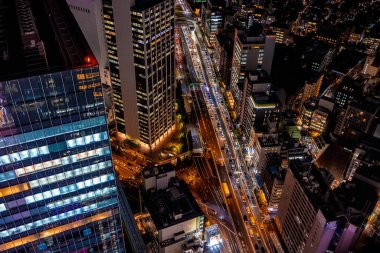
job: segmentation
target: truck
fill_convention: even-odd
[[[228,185],[226,185],[228,184],[224,182],[222,183],[223,191],[224,193],[226,198],[230,198],[231,196]]]

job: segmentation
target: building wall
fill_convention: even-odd
[[[134,4],[134,0],[103,0],[105,19],[110,16],[113,16],[113,21],[111,18],[107,21],[110,22],[106,32],[108,43],[108,49],[114,56],[109,58],[111,67],[113,94],[118,131],[124,133],[131,139],[137,140],[140,139],[139,123],[137,103],[136,81],[134,71],[132,33],[131,24],[131,18],[130,7]]]
[[[85,250],[96,252],[105,251],[124,251],[123,236],[120,221],[117,192],[108,134],[98,66],[45,74],[16,80],[0,82],[0,88],[3,102],[2,109],[3,120],[0,125],[1,142],[0,147],[0,220],[5,225],[0,233],[0,252],[16,253],[45,251],[70,252]]]
[[[240,84],[244,83],[246,72],[255,70],[260,69],[264,70],[270,74],[273,59],[275,43],[275,35],[264,35],[264,39],[260,37],[254,37],[248,38],[248,42],[244,42],[239,40],[239,34],[243,34],[243,31],[236,30],[235,34],[235,38],[233,56],[231,72],[231,89],[233,93],[237,100],[241,96],[241,92],[238,87]]]
[[[359,231],[358,227],[352,224],[347,223],[341,236],[339,240],[339,242],[337,246],[336,245],[335,253],[343,253],[348,252],[355,241],[355,237],[356,237]]]
[[[269,206],[267,207],[271,208],[276,211],[278,210],[278,206],[281,199],[281,197],[283,189],[283,184],[284,182],[279,180],[276,178],[275,177],[274,181],[270,197],[269,202]]]
[[[151,7],[144,9],[139,7],[132,9],[132,22],[133,44],[136,79],[137,101],[137,107],[140,136],[140,141],[154,148],[157,143],[173,129],[175,122],[175,82],[174,37],[174,0],[161,0]],[[150,22],[145,21],[150,20]]]
[[[305,246],[305,237],[309,232],[314,221],[314,218],[318,212],[313,207],[306,196],[303,192],[301,187],[294,177],[292,171],[288,170],[286,175],[282,194],[278,209],[279,230],[289,252],[306,252],[303,250]]]
[[[198,217],[191,219],[174,225],[163,229],[159,231],[159,241],[161,242],[169,239],[174,238],[174,234],[182,231],[186,234],[187,233],[192,232],[198,229],[199,229],[199,222],[197,221]]]
[[[79,25],[91,49],[99,64],[101,81],[108,86],[110,86],[110,77],[108,60],[108,56],[105,39],[104,26],[102,12],[102,5],[101,0],[65,0],[68,4],[70,9]]]
[[[311,252],[322,253],[326,252],[333,236],[336,229],[336,221],[328,222],[321,211],[319,209],[314,219],[314,221],[307,238],[303,252]]]
[[[282,194],[278,209],[278,218],[277,223],[282,237],[289,252],[320,253],[326,252],[336,229],[336,221],[327,221],[324,215],[320,209],[315,209],[300,184],[294,176],[292,170],[288,170],[286,175]]]

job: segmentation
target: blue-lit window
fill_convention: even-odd
[[[95,178],[80,182],[70,185],[59,188],[60,194],[61,195],[67,194],[67,193],[75,191],[79,189],[79,186],[85,185],[85,187],[87,187],[110,181],[114,179],[114,175],[112,174],[109,174],[98,177],[95,177]],[[25,200],[26,204],[30,204],[36,202],[37,202],[43,199],[43,194],[47,193],[45,192],[43,193],[39,193],[31,196],[25,197]],[[50,197],[54,195],[52,193],[58,189],[55,189],[51,191],[46,191],[50,193],[45,195],[47,196],[51,196],[44,199],[50,198]]]
[[[93,118],[87,119],[80,121],[52,127],[22,134],[4,137],[0,143],[0,148],[3,147],[11,146],[24,143],[26,142],[38,140],[63,134],[88,128],[102,125],[106,124],[106,120],[105,116],[100,116]],[[1,163],[1,157],[0,160]]]
[[[111,161],[107,161],[99,164],[96,164],[89,166],[82,167],[74,170],[68,171],[54,175],[47,177],[42,178],[35,180],[29,182],[29,187],[33,188],[45,185],[50,184],[67,179],[81,175],[87,174],[91,172],[95,172],[100,170],[104,168],[104,167],[108,167],[112,166],[112,165]]]
[[[89,212],[93,210],[99,209],[117,203],[117,198],[113,198],[101,202],[73,210],[43,219],[41,222],[41,220],[33,222],[13,228],[0,232],[0,237],[4,238],[16,233],[19,233],[27,231],[31,229],[39,227],[43,225],[47,225],[51,223],[66,219],[75,215],[84,213]]]

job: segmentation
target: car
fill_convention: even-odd
[[[253,229],[249,229],[249,233],[250,237],[254,237],[255,235],[254,230]]]
[[[217,211],[213,209],[210,209],[211,213],[215,215],[217,215]]]
[[[248,220],[247,215],[243,215],[243,218],[244,222],[248,222]]]

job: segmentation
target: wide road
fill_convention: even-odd
[[[194,157],[196,163],[202,177],[207,180],[206,193],[214,198],[218,208],[214,207],[211,202],[206,204],[212,208],[212,210],[216,215],[215,219],[219,221],[219,223],[229,222],[231,224],[227,232],[223,226],[219,226],[228,236],[231,240],[227,241],[233,252],[240,252],[242,246],[238,244],[238,234],[234,225],[236,217],[230,215],[229,210],[236,207],[230,206],[231,202],[230,199],[225,199],[225,195],[221,193],[221,188],[219,174],[220,167],[216,165],[213,153],[212,152],[218,146],[216,136],[213,130],[206,106],[204,100],[197,98],[201,93],[198,87],[193,85],[191,88],[191,92],[193,100],[193,104],[196,118],[198,123],[198,128],[204,142],[206,150],[204,155],[211,158],[205,161],[204,157],[200,158]],[[212,196],[216,194],[216,197]],[[226,206],[228,210],[225,209]]]
[[[199,123],[199,129],[204,141],[205,141],[206,145],[212,152],[213,157],[218,161],[223,155],[217,139],[221,137],[214,132],[213,124],[209,115],[200,87],[192,86],[192,92],[194,103],[200,109],[196,111],[202,112],[198,115]],[[251,241],[250,235],[247,232],[245,227],[246,225],[243,219],[244,214],[240,211],[240,207],[241,208],[236,200],[236,196],[234,192],[232,187],[230,185],[230,192],[232,193],[232,197],[226,199],[228,210],[234,225],[234,228],[236,232],[236,241],[240,242],[240,251],[247,252],[254,252],[253,245],[250,241]],[[217,161],[218,163],[216,172],[220,182],[229,182],[229,177],[224,166],[221,162]]]
[[[239,231],[238,235],[240,243],[240,251],[247,252],[262,252],[262,246],[268,252],[274,252],[273,247],[270,242],[261,210],[258,207],[257,200],[253,190],[257,185],[255,178],[250,173],[247,169],[242,152],[243,147],[236,139],[233,133],[234,127],[229,118],[229,114],[226,108],[222,94],[216,78],[211,59],[207,49],[207,43],[192,13],[190,12],[186,1],[178,0],[183,12],[177,13],[177,22],[181,21],[184,36],[186,60],[192,63],[190,71],[194,79],[204,84],[197,89],[193,87],[192,95],[194,104],[198,103],[204,111],[208,111],[210,115],[205,115],[199,121],[199,129],[202,135],[204,142],[211,149],[215,159],[223,166],[217,170],[220,182],[226,182],[232,193],[232,200],[228,200],[228,209],[232,210],[231,215],[234,225],[235,231]],[[253,217],[255,221],[249,225],[247,217]],[[233,165],[229,162],[233,160]]]
[[[219,248],[222,253],[235,253],[240,252],[237,242],[237,234],[234,230],[229,214],[227,213],[225,201],[220,186],[216,171],[216,166],[212,156],[211,152],[202,154],[204,141],[201,140],[198,126],[204,124],[202,115],[208,111],[203,108],[203,113],[193,99],[189,85],[189,77],[197,74],[193,71],[190,75],[189,69],[194,67],[190,61],[186,66],[185,56],[182,47],[183,43],[179,33],[180,29],[176,28],[176,62],[177,78],[181,82],[183,96],[186,110],[189,114],[189,122],[186,127],[192,131],[192,135],[195,134],[197,139],[201,145],[199,152],[193,151],[199,154],[194,154],[194,163],[196,171],[195,174],[192,167],[180,171],[176,171],[177,176],[185,181],[190,187],[191,191],[205,215],[211,224],[217,224],[223,241]],[[203,134],[207,137],[213,133],[211,129],[208,132],[204,131]],[[195,66],[195,71],[200,71],[199,66]]]
[[[241,231],[239,235],[241,243],[241,251],[255,252],[254,248],[258,248],[259,253],[263,245],[267,252],[273,252],[273,247],[269,244],[268,236],[265,230],[265,225],[261,215],[261,211],[258,207],[256,198],[252,191],[256,184],[255,180],[249,173],[245,165],[245,161],[241,152],[242,147],[233,135],[233,126],[229,118],[228,112],[224,104],[224,100],[217,82],[210,57],[205,43],[199,28],[195,21],[191,20],[191,25],[187,25],[183,24],[182,29],[184,35],[186,60],[192,63],[191,70],[193,78],[207,85],[200,87],[199,98],[205,97],[202,104],[207,103],[207,109],[210,114],[207,118],[211,117],[211,121],[202,133],[202,124],[200,127],[205,144],[210,145],[207,135],[212,135],[212,131],[217,137],[215,143],[211,144],[216,160],[225,165],[220,171],[223,177],[221,180],[225,180],[229,186],[234,200],[231,204],[235,204],[234,209],[235,212],[233,220],[238,220],[236,226]],[[250,216],[254,217],[255,222],[249,224],[248,219]],[[234,160],[234,166],[228,162]],[[188,27],[194,27],[193,31]]]

